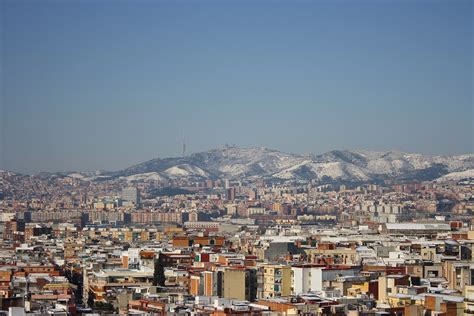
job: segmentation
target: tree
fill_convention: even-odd
[[[114,309],[114,305],[108,302],[103,302],[97,301],[99,302],[95,302],[94,307],[96,310],[105,311],[113,311]]]
[[[264,235],[266,231],[266,227],[263,225],[259,225],[257,230],[257,234],[260,235]]]
[[[157,260],[156,258],[154,264],[154,268],[153,285],[158,286],[165,286],[165,279],[163,261],[163,257],[161,253],[159,253]]]

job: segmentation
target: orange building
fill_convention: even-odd
[[[189,293],[192,295],[197,296],[199,295],[200,281],[200,276],[198,275],[194,275],[190,276],[190,286]]]

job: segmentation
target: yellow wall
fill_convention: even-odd
[[[291,267],[289,266],[284,266],[282,270],[282,296],[287,296],[291,295]]]
[[[245,300],[245,270],[227,269],[224,271],[223,282],[223,297],[225,298],[234,299]]]
[[[468,239],[470,240],[474,240],[474,231],[468,231]]]
[[[386,302],[387,284],[387,278],[385,277],[379,277],[378,280],[378,301],[381,302]]]

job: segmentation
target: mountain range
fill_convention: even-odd
[[[384,152],[359,150],[335,150],[319,155],[302,155],[282,152],[265,148],[242,148],[230,147],[191,154],[185,157],[157,158],[141,163],[122,170],[110,172],[106,171],[59,173],[58,175],[66,176],[91,181],[104,181],[114,179],[123,179],[129,181],[143,181],[152,180],[161,181],[183,179],[189,180],[224,179],[245,181],[260,178],[275,182],[292,181],[304,182],[313,180],[319,183],[355,183],[378,182],[389,179],[400,181],[426,181],[440,178],[445,179],[452,179],[458,177],[472,177],[474,172],[474,154],[442,156],[433,156],[393,151]]]

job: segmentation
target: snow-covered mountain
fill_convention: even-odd
[[[0,170],[0,176],[14,176],[15,174],[15,173],[5,170]]]
[[[440,182],[447,181],[457,181],[465,179],[474,179],[474,169],[469,169],[464,171],[454,172],[450,173],[443,176],[438,179],[436,180]]]
[[[69,176],[85,180],[101,180],[121,178],[128,181],[165,180],[185,179],[194,180],[224,178],[238,180],[249,180],[262,177],[269,180],[278,181],[304,181],[315,180],[322,183],[337,182],[373,182],[387,179],[423,181],[436,179],[450,173],[461,172],[474,168],[474,154],[470,154],[454,156],[431,156],[393,151],[383,152],[356,150],[336,150],[320,155],[301,155],[282,152],[265,148],[237,148],[233,147],[196,153],[186,157],[155,159],[115,172],[70,173]]]

